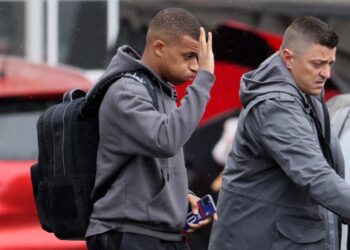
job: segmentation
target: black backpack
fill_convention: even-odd
[[[87,94],[83,90],[76,89],[65,93],[62,102],[47,109],[38,119],[37,126],[39,154],[38,162],[31,167],[31,177],[35,202],[41,226],[46,232],[52,232],[60,239],[84,239],[93,205],[93,201],[90,196],[95,181],[97,148],[99,140],[98,119],[98,111],[104,95],[111,84],[121,77],[131,77],[145,86],[153,100],[153,104],[158,110],[158,102],[152,84],[144,72],[138,72],[122,74],[110,77],[106,80],[98,82]],[[109,187],[106,188],[99,196],[103,196]],[[100,197],[93,197],[95,201]]]

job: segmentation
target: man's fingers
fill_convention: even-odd
[[[187,232],[192,232],[196,231],[201,228],[204,224],[201,223],[205,221],[202,221],[197,224],[189,224],[189,230],[188,228]]]
[[[199,48],[199,52],[203,57],[206,54],[207,48],[206,36],[205,31],[203,27],[201,27],[200,30]]]
[[[208,53],[212,53],[212,33],[210,32],[208,32],[208,36],[207,49]]]
[[[212,221],[216,221],[217,219],[218,218],[216,212],[213,216],[202,221],[198,222],[198,224],[189,224],[189,229],[185,232],[187,233],[191,233],[196,231],[208,224],[212,222]]]
[[[191,194],[188,195],[188,200],[190,204],[192,212],[197,215],[198,213],[198,205],[197,200],[198,202],[199,198]]]
[[[203,33],[202,32],[202,28],[200,28],[199,44],[199,55],[201,53],[202,49],[202,39]]]
[[[212,33],[208,31],[208,40],[207,42],[205,30],[202,26],[200,29],[199,47],[198,58],[199,69],[208,71],[209,72],[213,74],[214,72],[214,58],[212,48]]]
[[[200,30],[200,44],[202,45],[206,44],[206,36],[205,31],[203,27],[201,27]]]
[[[198,223],[201,227],[208,224],[212,222],[212,218],[207,218],[209,219],[206,219],[202,221],[201,221]]]

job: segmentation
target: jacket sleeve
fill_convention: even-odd
[[[305,190],[320,204],[344,218],[350,219],[350,187],[329,165],[324,157],[317,138],[317,132],[307,114],[293,103],[283,103],[276,100],[267,100],[263,108],[259,112],[255,112],[255,117],[261,121],[261,139],[263,146],[267,152],[290,178],[292,181]]]
[[[187,87],[187,94],[182,100],[181,105],[167,114],[160,112],[153,106],[152,100],[145,87],[141,84],[131,80],[120,85],[113,94],[113,107],[111,107],[116,117],[116,130],[121,136],[121,142],[115,145],[117,151],[122,153],[143,155],[150,157],[169,157],[174,156],[178,152],[188,139],[196,127],[202,116],[205,110],[206,105],[210,97],[209,93],[215,79],[215,76],[205,71],[200,71],[191,85]],[[163,98],[167,98],[165,92],[158,96],[159,107],[163,105]]]

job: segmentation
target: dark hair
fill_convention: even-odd
[[[199,38],[199,30],[201,26],[197,18],[191,13],[183,9],[179,8],[169,8],[162,10],[156,14],[154,18],[150,21],[149,26],[149,31],[151,30],[156,32],[160,34],[168,34],[172,35],[176,37],[188,36],[196,40],[200,39]]]
[[[293,21],[291,25],[287,29],[284,36],[281,48],[283,49],[287,47],[294,47],[293,44],[308,43],[321,44],[319,45],[325,46],[331,49],[337,46],[339,40],[337,34],[331,30],[328,25],[319,19],[315,17],[309,16],[300,17]]]

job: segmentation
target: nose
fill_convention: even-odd
[[[189,69],[193,72],[197,73],[199,69],[198,60],[196,58],[192,58],[194,59],[190,60],[189,65]]]
[[[329,66],[328,64],[324,66],[321,71],[320,74],[323,78],[328,79],[331,77],[331,69],[330,64]]]

